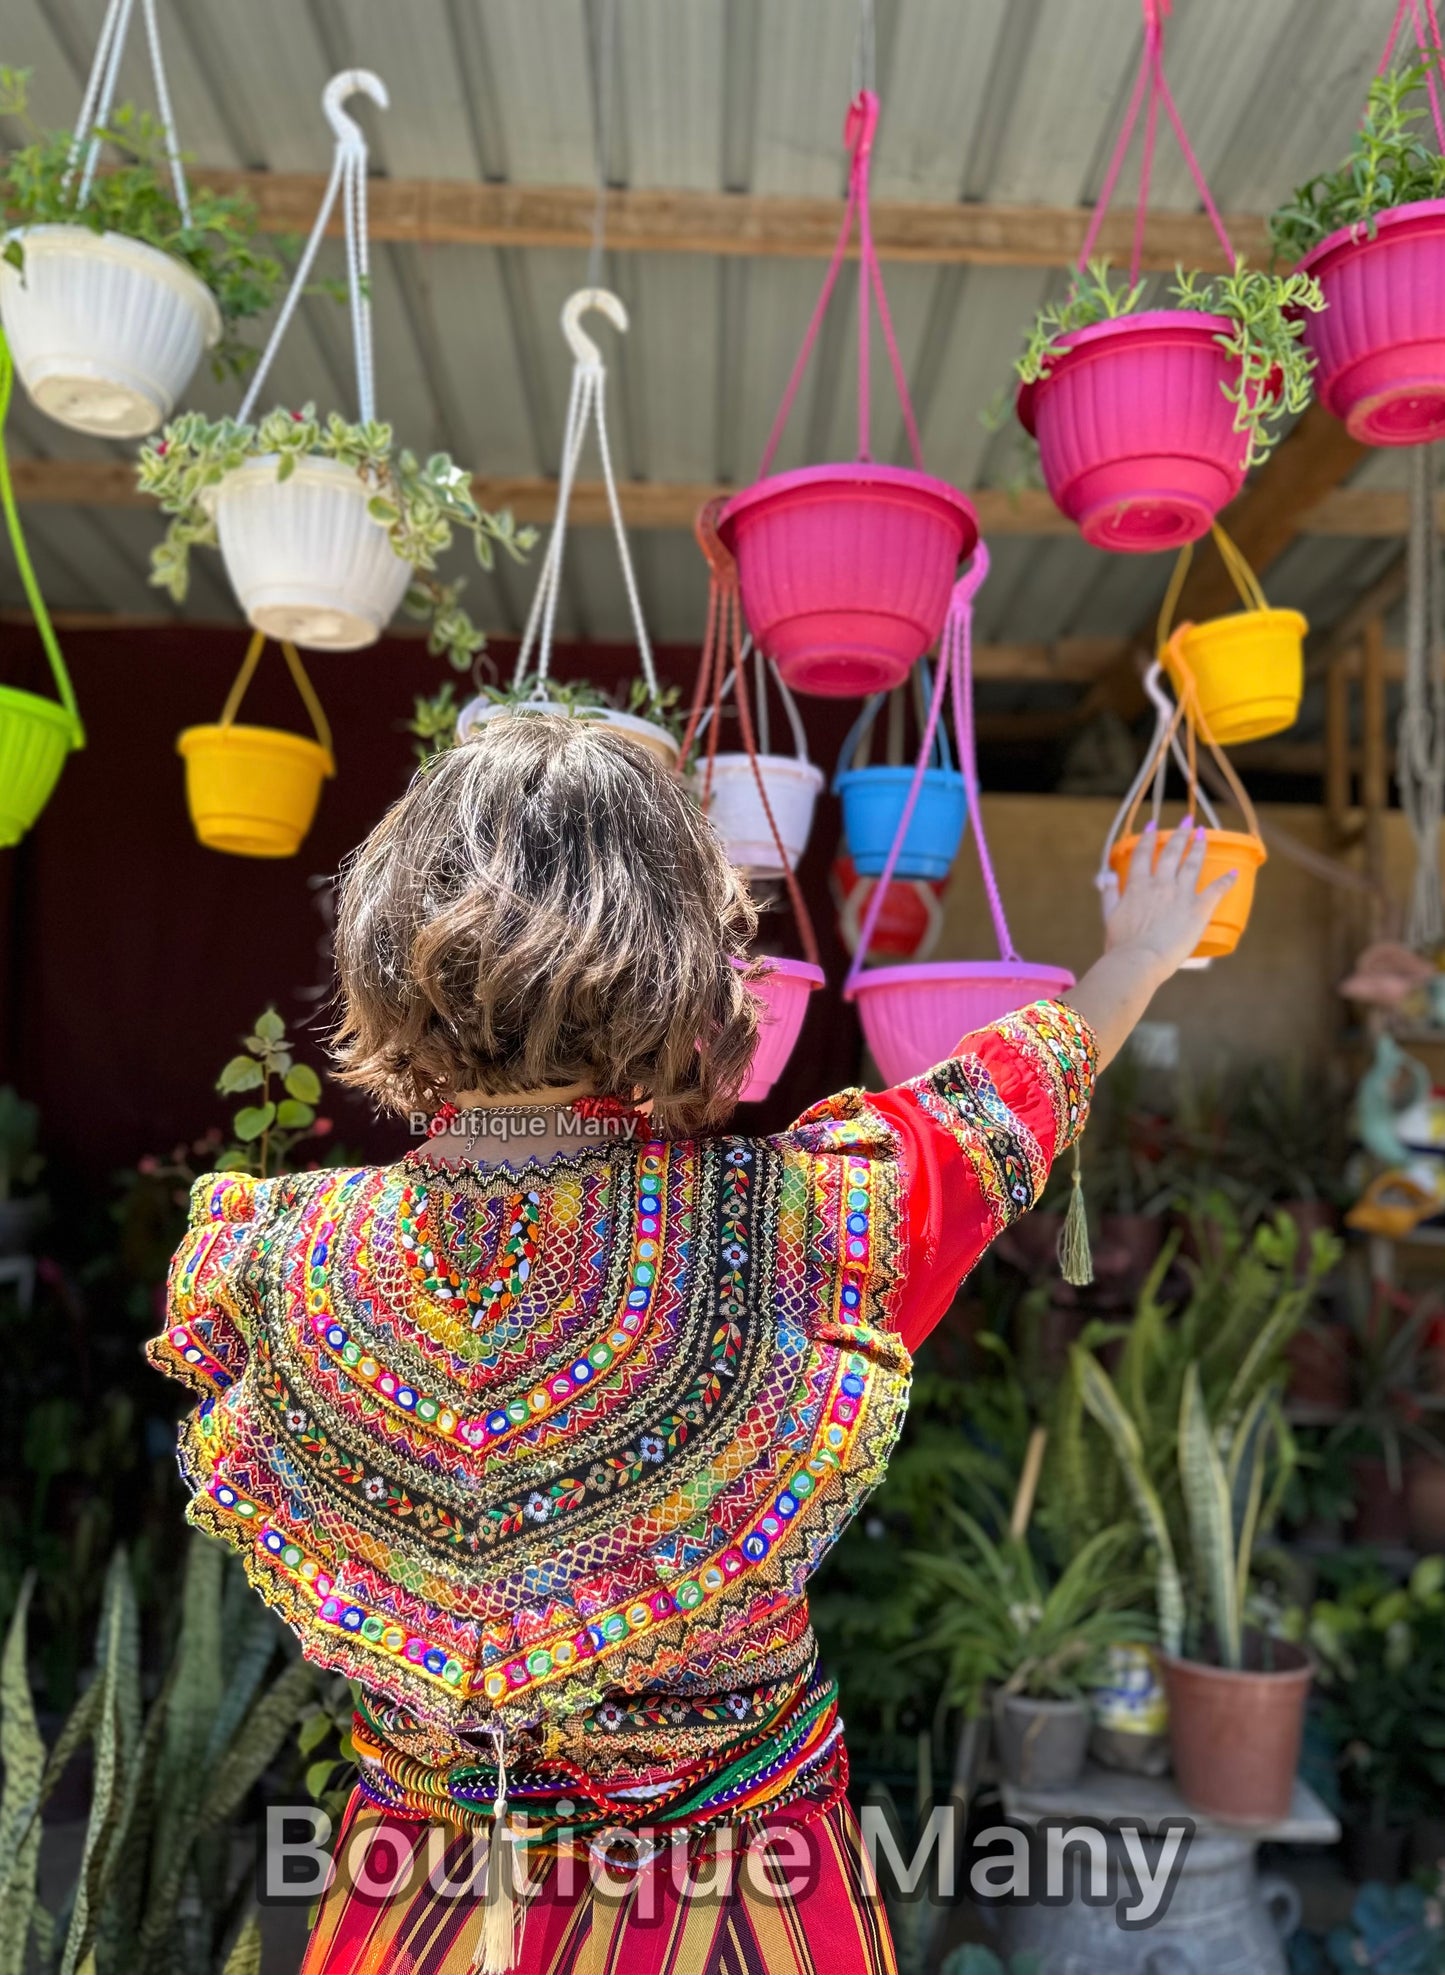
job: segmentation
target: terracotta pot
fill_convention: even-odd
[[[1409,1514],[1404,1488],[1393,1489],[1387,1464],[1382,1458],[1357,1456],[1350,1463],[1353,1486],[1354,1514],[1350,1532],[1355,1543],[1394,1547],[1405,1546],[1409,1537]]]
[[[1349,1333],[1343,1324],[1330,1323],[1300,1330],[1290,1339],[1285,1351],[1288,1365],[1287,1400],[1303,1405],[1317,1406],[1342,1411],[1349,1405],[1350,1395]]]
[[[996,1694],[993,1700],[993,1744],[1006,1779],[1017,1786],[1034,1789],[1064,1789],[1076,1782],[1084,1766],[1092,1721],[1091,1708],[1087,1701],[1038,1699],[1024,1696]]]
[[[1245,1657],[1256,1664],[1248,1670],[1236,1671],[1159,1654],[1168,1699],[1171,1758],[1178,1790],[1190,1806],[1221,1821],[1243,1825],[1266,1825],[1283,1819],[1290,1806],[1312,1673],[1310,1658],[1298,1645],[1248,1634]],[[1273,1671],[1258,1670],[1267,1643]]]
[[[1407,1464],[1405,1474],[1405,1490],[1409,1540],[1418,1550],[1431,1553],[1445,1551],[1445,1459],[1422,1453],[1413,1457]]]

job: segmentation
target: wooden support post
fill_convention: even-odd
[[[1377,616],[1364,625],[1362,644],[1362,754],[1361,797],[1365,815],[1365,875],[1380,889],[1381,897],[1371,908],[1371,937],[1378,938],[1384,934],[1383,894],[1385,878],[1385,820],[1388,803],[1388,760],[1386,722],[1386,674],[1383,620]]]
[[[1343,656],[1332,661],[1326,677],[1325,734],[1325,797],[1327,832],[1330,850],[1338,852],[1344,842],[1348,828],[1352,789],[1350,717],[1350,679]]]

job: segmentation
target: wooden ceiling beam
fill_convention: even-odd
[[[829,257],[843,216],[841,200],[669,189],[625,189],[608,192],[606,215],[607,246],[613,251],[811,258]],[[451,245],[588,248],[592,235],[596,192],[588,185],[555,186],[375,177],[368,181],[368,226],[372,239]],[[1092,214],[1090,209],[886,200],[872,206],[873,240],[882,259],[937,264],[1064,267],[1075,261]],[[257,171],[196,170],[191,181],[223,193],[244,192],[255,202],[264,231],[306,233],[315,219],[326,181],[317,175]],[[1178,263],[1211,272],[1224,270],[1223,252],[1205,214],[1155,211],[1146,220],[1141,264],[1148,271],[1172,271]],[[1225,222],[1238,250],[1257,266],[1268,260],[1264,219],[1257,214],[1234,214]],[[1127,260],[1131,242],[1132,214],[1107,215],[1098,251]],[[339,212],[329,230],[340,232]]]
[[[10,465],[18,498],[28,503],[109,506],[148,506],[150,498],[136,491],[133,468],[127,461],[19,458]],[[1329,537],[1388,538],[1403,534],[1405,498],[1390,490],[1342,488],[1315,500],[1295,516],[1296,533]],[[970,492],[985,536],[1073,536],[1076,532],[1043,489],[989,489]],[[626,518],[632,528],[690,528],[699,505],[730,490],[717,482],[622,482],[620,492]],[[555,510],[556,482],[544,476],[474,476],[476,498],[491,510],[509,508],[518,522],[549,523]],[[609,519],[602,481],[581,481],[574,487],[572,521],[581,526],[605,525]],[[1220,588],[1215,609],[1231,608],[1235,593]],[[1441,525],[1445,529],[1445,496],[1441,496]]]

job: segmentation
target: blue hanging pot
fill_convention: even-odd
[[[865,748],[885,695],[879,694],[866,701],[842,748],[832,788],[842,803],[845,844],[856,871],[864,877],[880,876],[892,845],[914,776],[913,765],[848,766]],[[900,879],[939,880],[947,876],[959,851],[967,816],[966,784],[962,773],[954,768],[940,722],[934,745],[934,764],[925,770],[919,795],[893,874]],[[921,661],[919,682],[926,700],[929,690],[928,665]]]

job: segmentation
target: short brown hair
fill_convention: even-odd
[[[734,1103],[755,1047],[758,1008],[737,967],[755,927],[755,910],[711,827],[679,782],[631,740],[583,718],[509,714],[489,719],[473,737],[426,765],[342,870],[336,944],[342,1017],[335,1042],[341,1077],[395,1111],[434,1106],[462,1089],[502,1094],[589,1080],[601,1093],[652,1098],[660,1127],[681,1132],[719,1121]]]

